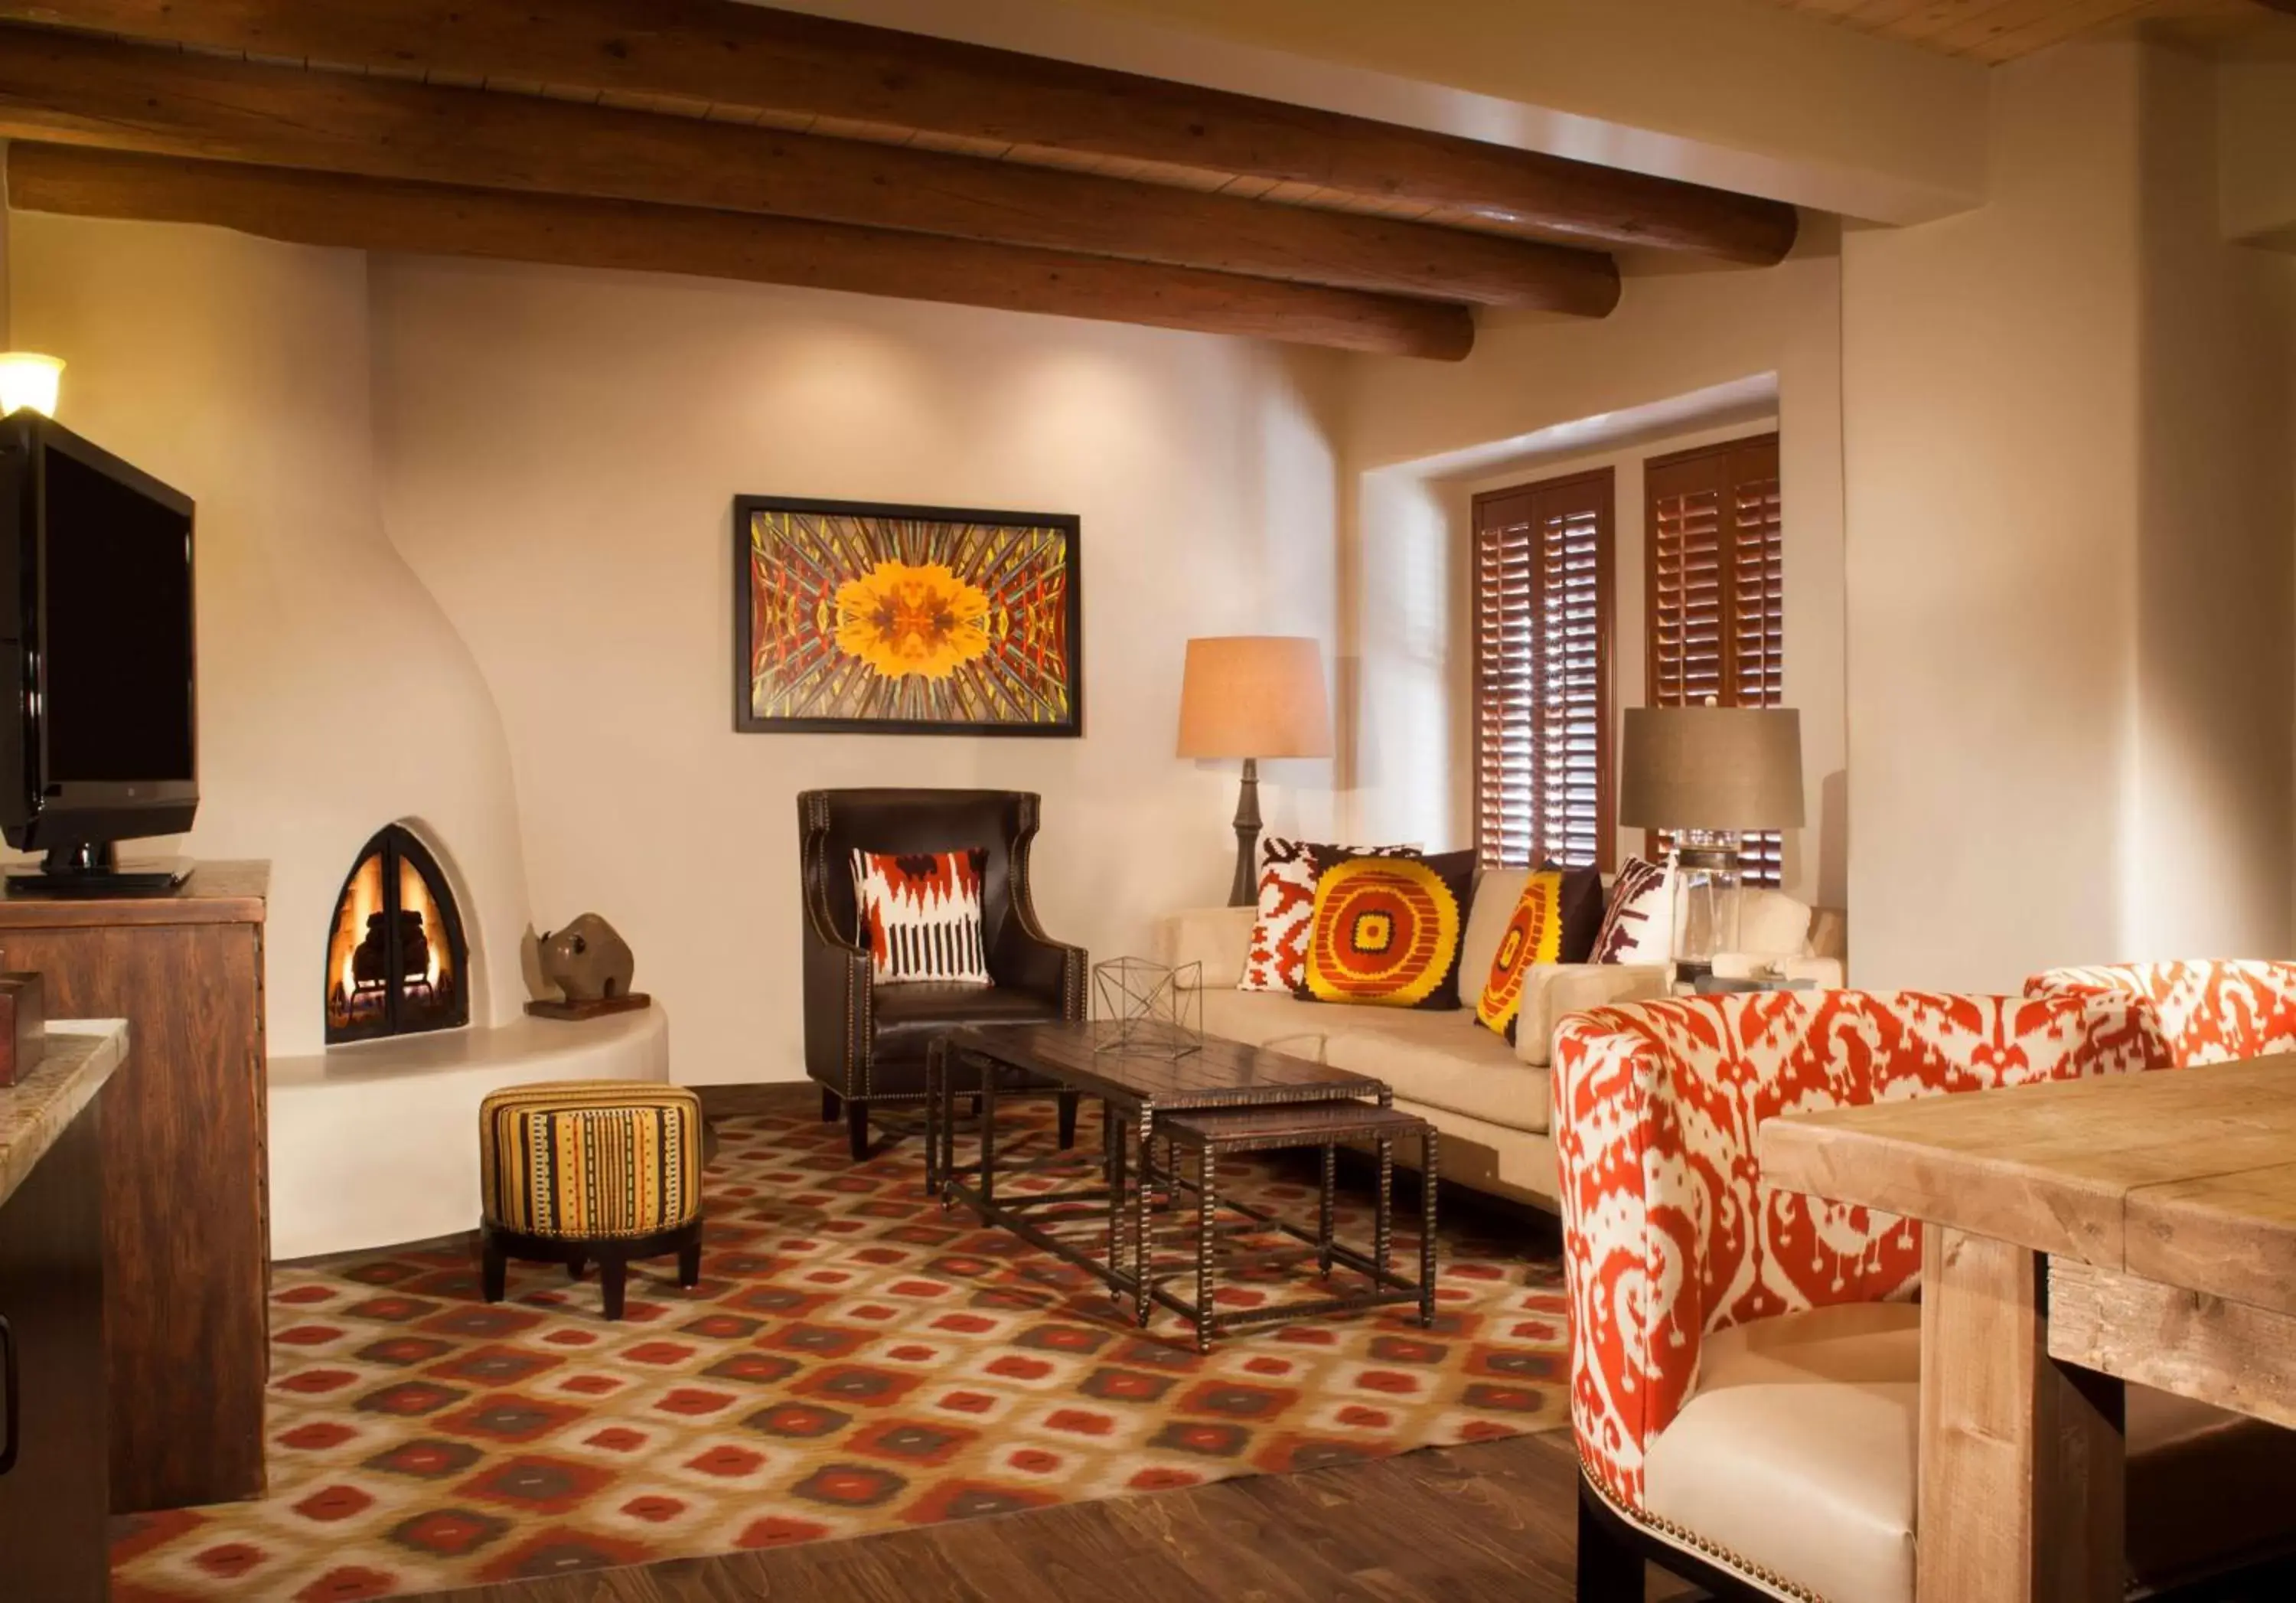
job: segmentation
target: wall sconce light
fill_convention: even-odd
[[[0,352],[0,416],[29,407],[49,418],[53,416],[57,407],[61,374],[66,363],[59,358],[30,352]]]

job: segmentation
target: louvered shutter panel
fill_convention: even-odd
[[[1782,538],[1777,435],[1772,434],[1652,460],[1645,464],[1648,533],[1647,618],[1649,703],[1656,706],[1767,707],[1783,703]],[[1774,832],[1745,836],[1742,867],[1747,883],[1776,885],[1782,877],[1782,841]],[[1652,832],[1649,850],[1661,855],[1672,848],[1665,832]]]
[[[1550,860],[1566,866],[1610,865],[1613,812],[1610,796],[1607,640],[1609,621],[1613,474],[1607,470],[1477,498],[1477,846],[1485,867],[1526,867]]]

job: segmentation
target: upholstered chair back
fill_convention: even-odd
[[[1644,1449],[1671,1420],[1696,1384],[1702,1339],[1712,1332],[1778,1314],[1911,1295],[1921,1265],[1920,1226],[1911,1221],[1770,1189],[1762,1181],[1755,1141],[1762,1122],[1780,1114],[2163,1065],[2157,1041],[2131,999],[2082,996],[2031,999],[1822,991],[1702,997],[1596,1010],[1567,1017],[1557,1026],[1552,1091],[1573,1336],[1572,1419],[1583,1463],[1610,1494],[1639,1509]]]
[[[2057,968],[2030,977],[2024,987],[2028,996],[2118,996],[2140,999],[2151,1013],[2166,1049],[2176,1066],[2194,1066],[2296,1050],[2296,964],[2267,960],[2198,959],[2124,966]]]
[[[1035,793],[1003,791],[878,788],[813,791],[800,793],[802,873],[809,906],[824,917],[835,939],[849,943],[859,940],[850,852],[857,849],[878,852],[934,853],[978,847],[988,852],[982,880],[982,935],[986,949],[993,954],[1013,907],[1015,874],[1026,876],[1028,851],[1038,825],[1039,800]]]

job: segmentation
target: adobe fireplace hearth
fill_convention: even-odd
[[[393,824],[378,832],[364,847],[339,897],[331,930],[325,976],[325,1041],[330,1045],[459,1027],[468,1023],[467,946],[453,893],[434,857],[411,831]]]

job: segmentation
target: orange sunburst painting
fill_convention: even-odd
[[[755,731],[1006,734],[1069,736],[1080,734],[1078,522],[1073,515],[1010,514],[744,497],[736,502],[736,728]]]

